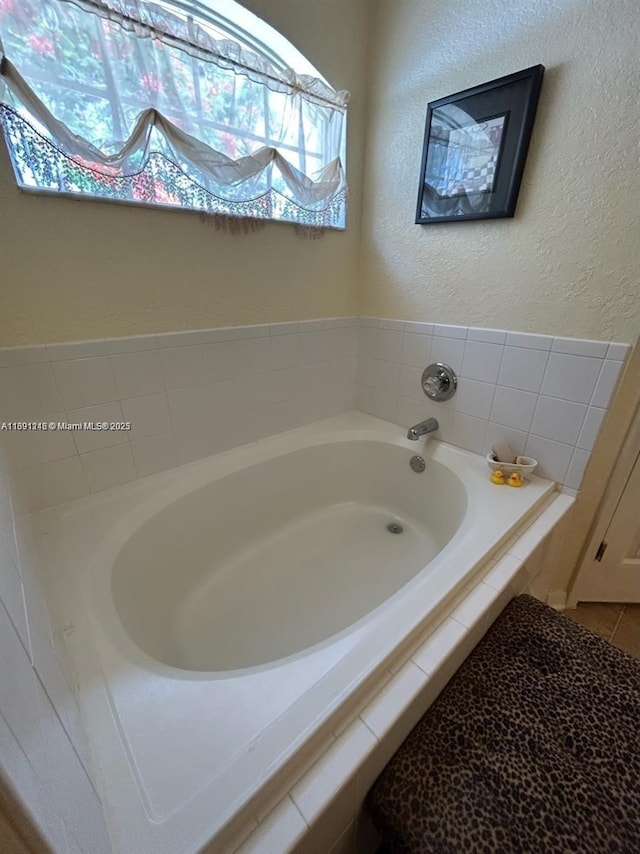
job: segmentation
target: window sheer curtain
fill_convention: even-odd
[[[185,207],[212,214],[292,221],[309,227],[344,226],[346,184],[342,160],[348,92],[337,92],[317,78],[297,74],[274,57],[259,53],[251,42],[230,37],[223,24],[197,13],[198,3],[124,0],[0,0],[0,117],[18,181],[23,187],[120,200]]]

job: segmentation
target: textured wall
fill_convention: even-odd
[[[230,236],[200,222],[197,215],[21,194],[16,188],[2,139],[0,143],[0,346],[61,341],[206,327],[356,314],[356,288],[359,253],[364,119],[366,0],[327,0],[321,3],[286,0],[247,0],[246,5],[286,35],[318,68],[334,87],[352,91],[349,125],[348,167],[351,190],[347,232],[328,232],[322,240],[301,240],[290,226],[271,224],[257,234]]]
[[[637,93],[639,71],[640,7],[637,0],[478,0],[452,3],[448,0],[378,0],[370,53],[371,60],[363,230],[362,309],[365,314],[628,341],[637,336],[640,305],[640,253],[638,249],[640,180],[637,145],[640,123]],[[547,68],[515,219],[420,226],[413,224],[427,102],[540,62]]]

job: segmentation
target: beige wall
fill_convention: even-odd
[[[378,0],[372,36],[363,229],[362,309],[365,314],[632,342],[638,333],[640,304],[640,205],[640,173],[637,167],[637,143],[640,127],[637,91],[639,73],[640,7],[636,0],[474,0],[455,2],[448,0]],[[540,103],[515,219],[421,226],[413,225],[427,102],[538,63],[546,67]]]
[[[337,89],[350,89],[348,172],[351,189],[347,232],[328,232],[320,241],[297,238],[291,226],[272,224],[255,234],[233,236],[200,222],[197,215],[21,194],[15,186],[4,145],[0,142],[0,347],[184,329],[357,314],[356,284],[359,255],[365,100],[366,0],[327,0],[321,3],[292,0],[247,0],[246,5],[286,35]]]

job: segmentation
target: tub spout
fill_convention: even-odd
[[[439,430],[439,423],[435,418],[431,417],[409,428],[407,434],[407,438],[414,441],[419,439],[423,435]]]

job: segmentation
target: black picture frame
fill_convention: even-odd
[[[510,217],[514,215],[539,97],[544,71],[544,65],[537,65],[432,102],[428,103],[415,224],[426,224]]]

